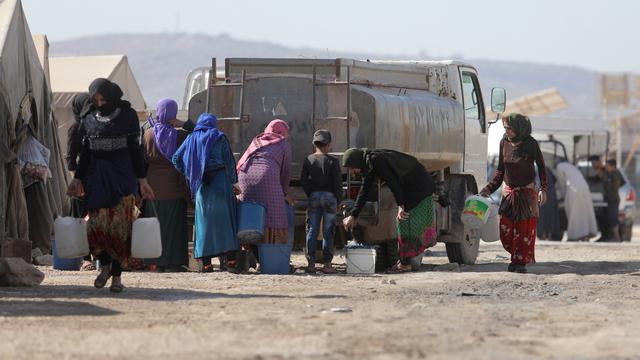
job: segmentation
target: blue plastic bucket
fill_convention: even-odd
[[[58,257],[56,251],[55,240],[51,240],[53,263],[53,269],[62,270],[79,271],[81,267],[83,261],[83,257],[67,259],[62,258]]]
[[[256,244],[262,241],[264,235],[264,231],[266,216],[266,209],[262,204],[254,202],[240,202],[237,210],[238,218],[238,228],[237,237],[241,243],[250,244]]]
[[[262,274],[288,274],[290,266],[291,244],[258,244],[261,272]]]

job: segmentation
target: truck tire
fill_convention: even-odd
[[[473,232],[468,230],[462,243],[446,243],[446,249],[448,258],[451,263],[473,265],[477,258],[479,250],[479,236],[471,233]],[[478,232],[472,231],[476,234]]]
[[[455,176],[451,181],[449,191],[452,209],[451,216],[451,232],[452,241],[446,243],[446,249],[448,258],[451,263],[466,264],[470,265],[474,264],[477,258],[478,254],[480,239],[480,231],[468,229],[461,221],[461,214],[466,198],[476,192],[470,190],[466,178],[461,176]]]

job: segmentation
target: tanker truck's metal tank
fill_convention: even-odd
[[[431,172],[456,165],[462,160],[464,149],[464,116],[461,104],[454,100],[438,96],[428,91],[416,90],[400,94],[395,90],[380,88],[368,88],[361,86],[352,86],[352,110],[351,133],[357,134],[352,144],[357,147],[382,148],[392,149],[415,155]]]
[[[461,102],[455,98],[455,76],[448,76],[452,66],[436,63],[432,67],[391,64],[377,64],[344,59],[327,60],[305,59],[227,59],[225,65],[227,84],[218,84],[210,89],[208,100],[205,92],[197,94],[189,103],[189,117],[193,119],[206,110],[213,112],[220,118],[219,127],[227,133],[234,153],[242,153],[254,136],[261,132],[269,121],[279,117],[288,122],[293,153],[292,166],[292,179],[298,179],[304,158],[312,151],[311,138],[315,129],[326,128],[333,133],[333,152],[342,152],[350,147],[387,148],[402,151],[416,156],[429,170],[433,171],[461,164],[464,152],[464,113]]]

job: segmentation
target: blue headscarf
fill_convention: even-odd
[[[184,164],[184,173],[189,182],[191,192],[194,197],[202,182],[206,162],[210,154],[212,147],[217,141],[226,135],[217,128],[217,118],[212,114],[204,113],[199,116],[195,129],[192,134],[187,137],[182,145],[185,149],[182,159]]]

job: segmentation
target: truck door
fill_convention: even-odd
[[[465,173],[474,175],[479,183],[476,185],[479,187],[483,186],[487,178],[487,138],[484,106],[476,71],[472,68],[460,67],[460,75],[462,86],[463,102],[465,113],[465,153],[463,167]]]

